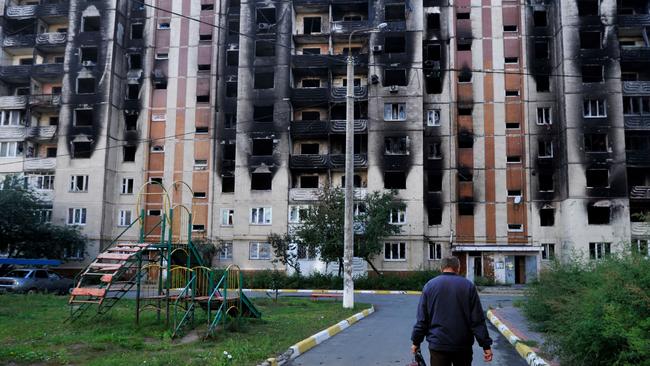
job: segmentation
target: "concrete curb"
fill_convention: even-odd
[[[403,291],[381,290],[355,290],[354,293],[359,294],[369,294],[392,295],[421,295],[421,291]],[[310,293],[321,294],[341,294],[344,292],[341,290],[329,290],[307,289],[279,289],[277,293],[305,293],[312,294]],[[244,292],[275,292],[275,289],[243,289]]]
[[[521,339],[517,336],[496,316],[492,310],[487,310],[487,317],[491,322],[499,331],[515,348],[518,354],[531,366],[550,366],[551,364],[536,354],[536,352],[531,348],[523,343]]]
[[[350,317],[311,336],[293,345],[285,352],[276,358],[269,358],[269,359],[257,366],[281,366],[292,360],[311,349],[346,329],[361,320],[375,312],[374,306],[371,307],[351,316]]]

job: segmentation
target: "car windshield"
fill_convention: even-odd
[[[14,271],[10,271],[6,276],[7,277],[19,278],[23,278],[27,276],[30,272],[31,271],[25,270],[12,270]]]

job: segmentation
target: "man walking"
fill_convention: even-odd
[[[485,318],[477,290],[472,282],[459,275],[460,265],[459,259],[455,257],[447,257],[442,260],[442,274],[432,279],[424,286],[417,311],[417,320],[412,333],[412,352],[416,353],[425,337],[429,344],[431,359],[431,366],[469,366],[472,362],[472,346],[475,338],[484,351],[484,359],[487,363],[492,361],[491,341],[485,322]]]

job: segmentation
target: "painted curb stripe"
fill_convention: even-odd
[[[381,290],[355,290],[354,293],[357,294],[368,294],[391,295],[421,295],[421,291],[403,291]],[[327,294],[341,294],[344,292],[341,290],[335,290],[293,289],[278,289],[277,292],[280,293],[304,293]],[[271,289],[244,289],[241,291],[248,292],[274,292],[277,290]]]
[[[374,307],[362,311],[336,324],[305,339],[290,347],[292,351],[291,360],[306,352],[312,348],[351,326],[353,324],[366,317],[374,312]]]
[[[487,310],[487,317],[491,322],[500,332],[515,348],[518,354],[526,361],[529,366],[550,366],[547,362],[536,354],[530,347],[524,344],[520,338],[515,335],[508,327],[499,320],[492,310]]]

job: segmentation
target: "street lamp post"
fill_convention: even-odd
[[[343,290],[343,308],[354,308],[354,286],[352,274],[353,247],[354,241],[353,208],[354,194],[353,190],[354,174],[354,69],[354,58],[352,54],[351,43],[354,34],[360,32],[378,31],[386,27],[387,23],[382,23],[373,28],[354,30],[350,32],[348,46],[347,71],[346,119],[345,177],[345,189],[344,242],[344,252],[343,265],[344,269]]]

